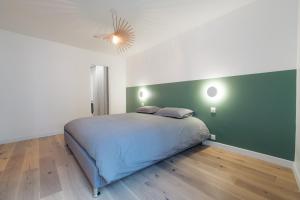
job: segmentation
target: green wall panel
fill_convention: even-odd
[[[152,85],[141,87],[128,87],[126,92],[127,94],[127,112],[134,112],[137,107],[142,106],[138,98],[138,92],[140,88],[146,88],[151,94],[144,105],[156,105],[162,107],[182,107],[191,109],[195,111],[195,115],[206,123],[211,133],[217,135],[217,142],[226,144],[294,161],[295,135],[296,101],[296,70],[284,71],[256,74],[229,77],[213,79],[180,82]],[[217,102],[210,101],[205,94],[208,84],[224,86],[224,98]],[[217,107],[217,112],[214,116],[210,112],[211,105]]]

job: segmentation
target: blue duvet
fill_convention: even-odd
[[[70,122],[65,126],[65,130],[72,135],[74,139],[78,142],[95,161],[99,170],[99,174],[109,183],[129,175],[141,169],[184,150],[199,143],[208,138],[209,131],[205,124],[200,120],[194,117],[190,117],[183,119],[177,119],[148,114],[132,113],[122,114],[77,119]]]

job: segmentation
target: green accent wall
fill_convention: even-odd
[[[295,144],[296,99],[296,70],[283,71],[255,74],[237,76],[211,79],[179,82],[144,86],[150,93],[150,96],[145,103],[145,105],[154,105],[162,107],[182,107],[191,109],[195,111],[195,115],[206,123],[211,133],[216,135],[218,142],[250,150],[270,155],[289,160],[294,160]],[[128,87],[126,92],[127,104],[127,112],[134,112],[137,107],[142,106],[138,98],[138,92],[141,87]],[[205,91],[208,84],[215,84],[224,86],[224,98],[217,102],[214,102],[207,98]],[[218,112],[214,115],[210,113],[210,106],[215,106]]]

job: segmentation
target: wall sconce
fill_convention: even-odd
[[[211,103],[217,103],[224,99],[225,95],[225,85],[220,82],[210,82],[204,86],[203,95],[208,102]]]
[[[140,101],[142,106],[144,106],[144,104],[146,101],[150,96],[150,92],[145,88],[141,88],[140,90],[139,88],[138,94],[138,98]]]
[[[217,103],[219,103],[224,99],[225,95],[225,85],[220,82],[210,82],[204,86],[202,94],[204,95],[202,95],[206,100],[207,102],[211,104],[210,111],[212,114],[216,114],[216,112],[217,108],[215,107]]]
[[[218,92],[217,88],[213,86],[210,86],[207,90],[207,95],[212,98],[217,96],[217,92]]]
[[[214,86],[210,86],[207,90],[207,95],[211,98],[213,98],[217,96],[218,92],[217,88]],[[216,107],[211,107],[210,110],[211,114],[216,114]]]

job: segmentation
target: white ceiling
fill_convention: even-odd
[[[120,17],[125,17],[135,29],[136,39],[134,46],[128,51],[128,55],[142,51],[161,42],[193,28],[197,27],[207,22],[248,4],[256,0],[0,0],[0,28],[40,38],[59,42],[82,48],[113,54],[116,52],[109,43],[99,40],[93,38],[93,35],[106,33],[112,31],[112,23],[110,10],[114,9]]]

